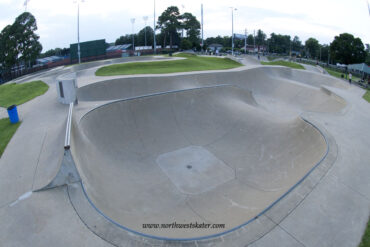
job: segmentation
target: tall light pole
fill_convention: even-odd
[[[254,29],[253,36],[254,48],[253,53],[255,53],[255,31]]]
[[[245,29],[245,52],[244,52],[246,55],[247,45],[247,29]]]
[[[204,48],[204,39],[203,34],[204,36],[203,23],[203,4],[201,4],[201,22],[202,36],[202,52]]]
[[[80,44],[79,27],[79,7],[80,3],[84,2],[84,0],[75,0],[74,3],[77,3],[77,37],[78,41],[77,50],[78,59],[78,63],[81,63],[81,57]]]
[[[135,49],[134,36],[134,28],[135,18],[131,18],[132,28],[132,45],[133,53],[135,53]]]
[[[155,5],[155,0],[154,1],[154,11],[153,26],[153,42],[154,54],[156,54],[156,18],[155,9],[156,3]]]
[[[143,18],[145,25],[145,46],[147,46],[147,42],[146,31],[146,26],[148,25],[146,25],[148,18],[148,16],[144,16]]]
[[[229,7],[231,8],[232,16],[232,55],[234,55],[234,21],[233,14],[234,10],[236,11],[237,9],[233,7]]]
[[[25,0],[24,4],[25,8],[25,12],[27,12],[27,7],[29,0]]]
[[[181,38],[184,38],[184,30],[182,27],[181,32],[182,30]],[[184,8],[185,10],[185,6],[183,5],[182,5],[181,6],[183,13],[185,13]]]

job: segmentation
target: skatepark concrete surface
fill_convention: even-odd
[[[0,107],[0,119],[3,118],[9,117],[8,116],[7,109],[2,107]]]
[[[370,209],[370,163],[370,135],[368,128],[370,121],[370,104],[361,98],[365,90],[316,71],[305,71],[275,66],[259,66],[255,58],[238,57],[245,66],[233,70],[180,73],[161,75],[97,77],[93,73],[107,62],[78,65],[74,68],[60,68],[32,75],[32,79],[42,79],[51,87],[47,93],[18,107],[22,123],[0,159],[0,243],[5,246],[330,246],[357,246],[365,228]],[[70,151],[82,181],[51,189],[35,192],[52,181],[61,165],[68,107],[57,102],[55,83],[57,76],[76,71],[79,103],[73,109]],[[183,224],[224,224],[224,228],[156,228],[154,224]],[[115,62],[130,62],[128,58]]]

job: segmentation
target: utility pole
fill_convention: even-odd
[[[202,42],[201,44],[202,48],[202,52],[204,49],[204,36],[203,21],[203,4],[201,4],[201,22],[202,36]]]
[[[247,29],[245,29],[245,53],[246,55],[247,45]]]
[[[80,65],[81,61],[81,56],[80,47],[80,43],[79,28],[79,2],[77,2],[78,11],[77,16],[77,25],[78,41],[78,62]]]
[[[27,7],[29,0],[25,0],[24,4],[25,8],[25,12],[27,12]]]
[[[236,8],[232,7],[230,7],[232,11],[232,55],[234,55],[234,21],[233,14],[234,10],[238,10]]]
[[[254,29],[253,35],[254,49],[253,53],[254,51],[255,53],[255,31]]]
[[[80,43],[79,26],[79,6],[80,2],[84,2],[84,0],[76,0],[75,3],[77,3],[77,34],[78,42],[77,47],[78,63],[81,63],[81,58]]]
[[[135,18],[131,18],[132,28],[132,46],[133,52],[135,55],[135,49],[134,34],[134,28]]]
[[[145,25],[145,46],[147,46],[147,42],[146,29],[147,25],[146,25],[148,18],[148,16],[144,16],[143,18]]]
[[[154,1],[154,12],[153,27],[153,36],[154,36],[153,38],[154,54],[156,54],[156,20],[155,7],[156,3],[155,5],[155,0]]]

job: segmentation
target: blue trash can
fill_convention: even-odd
[[[16,105],[13,105],[9,107],[8,106],[7,110],[9,117],[11,123],[14,124],[19,122],[19,119]]]

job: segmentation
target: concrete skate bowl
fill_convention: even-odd
[[[81,87],[78,91],[78,98],[82,101],[102,101],[127,98],[162,92],[223,84],[227,84],[234,85],[252,92],[259,104],[274,113],[282,114],[291,116],[296,116],[305,111],[324,112],[339,112],[345,108],[347,103],[341,98],[331,92],[324,86],[339,88],[347,88],[348,86],[341,81],[330,76],[299,70],[293,70],[289,68],[270,66],[264,66],[240,71],[224,72],[207,72],[194,74],[172,75],[163,76],[153,75],[146,76],[106,80]]]
[[[148,237],[171,240],[191,240],[215,237],[232,231],[246,225],[279,200],[292,188],[301,182],[327,155],[328,147],[326,139],[317,128],[299,117],[289,118],[279,118],[259,106],[250,91],[234,86],[212,86],[202,88],[163,93],[110,102],[74,117],[71,150],[82,180],[83,187],[90,202],[102,215],[117,226],[134,233]],[[196,223],[225,224],[225,228],[145,228],[142,224],[169,224],[174,223]]]

